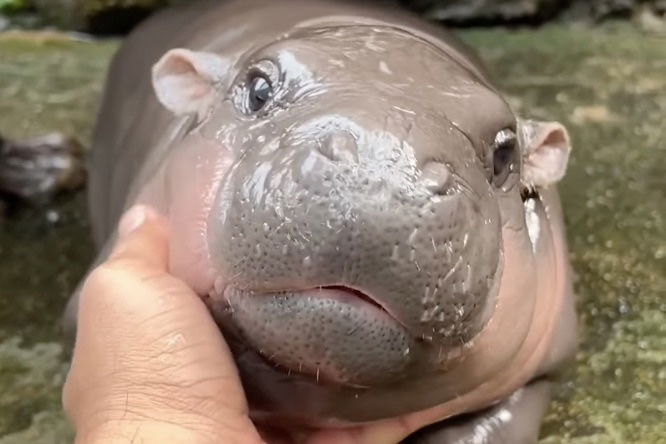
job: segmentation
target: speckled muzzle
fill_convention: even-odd
[[[220,279],[212,298],[216,315],[225,329],[278,368],[337,384],[366,387],[388,384],[415,372],[434,370],[442,363],[447,350],[463,344],[481,330],[492,310],[494,284],[500,257],[500,229],[497,205],[472,147],[451,125],[440,125],[443,138],[433,138],[426,130],[386,130],[383,118],[357,111],[347,113],[344,101],[339,108],[320,112],[248,151],[232,166],[221,185],[209,223],[209,234]],[[437,158],[422,154],[435,151],[447,153]],[[435,128],[432,122],[423,121],[419,128]],[[436,146],[448,139],[451,148]],[[393,128],[406,128],[398,123]]]

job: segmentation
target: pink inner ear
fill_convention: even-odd
[[[197,60],[192,60],[189,54],[173,50],[157,63],[154,69],[153,76],[154,86],[159,100],[170,110],[176,114],[183,114],[200,111],[205,106],[211,91],[211,86],[208,78],[204,77],[194,64]]]
[[[569,137],[565,128],[557,123],[552,122],[537,124],[535,138],[531,141],[526,154],[524,180],[528,186],[545,187],[561,180],[565,174],[571,147]]]
[[[158,75],[166,75],[170,74],[175,75],[180,75],[190,73],[194,73],[194,68],[189,61],[182,56],[173,54],[172,56],[163,61],[158,70]]]
[[[566,152],[570,149],[568,149],[569,143],[568,136],[563,128],[554,125],[546,131],[546,136],[543,140],[540,145],[546,145],[560,149]]]
[[[194,71],[181,76],[177,79],[173,79],[178,82],[182,90],[181,92],[184,100],[193,101],[199,101],[204,99],[209,92],[209,85],[202,81]]]

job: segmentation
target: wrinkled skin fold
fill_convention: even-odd
[[[547,377],[572,355],[575,344],[575,319],[561,208],[555,186],[565,172],[570,149],[568,134],[560,123],[528,120],[515,115],[474,56],[445,31],[399,11],[325,1],[251,2],[201,3],[167,11],[149,20],[129,37],[113,61],[96,131],[91,180],[91,214],[102,260],[122,210],[135,203],[146,203],[166,216],[171,226],[170,269],[203,297],[233,350],[254,417],[261,421],[340,426],[394,417],[442,405],[445,418],[466,414],[456,425],[445,421],[435,428],[433,442],[457,442],[458,436],[472,437],[498,411],[487,408],[498,403],[517,413],[489,436],[520,436],[535,440],[541,414],[524,413],[548,403],[548,391],[529,381]],[[67,310],[73,326],[76,296]]]

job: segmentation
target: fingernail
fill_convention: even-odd
[[[132,232],[142,225],[145,221],[147,216],[147,208],[142,205],[136,205],[130,209],[123,215],[121,219],[118,227],[118,231],[120,236],[125,236]]]

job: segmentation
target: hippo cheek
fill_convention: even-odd
[[[171,273],[189,284],[191,288],[199,294],[207,294],[213,286],[215,273],[210,262],[208,247],[207,229],[208,217],[221,181],[231,166],[232,158],[218,142],[195,131],[172,150],[166,163],[165,185],[168,216],[170,225],[169,260]]]

